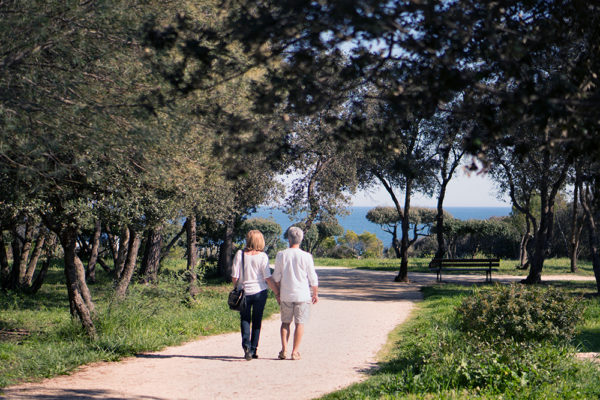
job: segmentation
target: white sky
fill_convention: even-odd
[[[474,173],[468,176],[462,171],[458,171],[455,176],[448,185],[446,195],[443,206],[450,207],[509,207],[510,203],[507,195],[500,199],[498,197],[498,192],[496,187],[492,180],[486,175],[478,175]],[[369,192],[361,191],[354,196],[352,205],[373,207],[378,206],[392,206],[393,204],[389,195],[382,186]],[[419,194],[414,194],[411,199],[411,206],[435,207],[437,203],[435,196],[430,198]],[[402,203],[403,201],[403,193],[397,193]]]

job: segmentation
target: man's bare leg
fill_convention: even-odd
[[[281,341],[282,347],[281,354],[286,354],[288,341],[289,341],[290,333],[290,323],[282,323],[280,329]]]
[[[294,338],[292,354],[292,358],[295,354],[299,354],[299,350],[303,335],[304,331],[304,324],[300,324],[296,323],[295,325]]]

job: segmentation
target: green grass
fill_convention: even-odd
[[[597,297],[585,300],[587,308],[585,319],[572,343],[551,343],[547,342],[519,344],[509,341],[494,345],[474,341],[470,335],[459,331],[454,309],[473,291],[470,287],[454,285],[442,285],[424,289],[425,300],[419,304],[409,320],[391,333],[387,344],[380,356],[380,366],[366,381],[327,395],[322,399],[543,399],[598,399],[600,395],[600,366],[575,359],[573,355],[575,351],[597,351],[597,341],[588,341],[600,322],[600,301]],[[559,285],[576,294],[593,291],[593,283],[577,283],[573,286],[564,282]],[[587,341],[588,348],[583,349],[582,344]]]
[[[315,265],[322,266],[336,266],[352,268],[389,271],[397,271],[400,266],[400,259],[380,259],[376,258],[350,259],[315,258]],[[568,258],[550,258],[545,261],[544,268],[542,274],[564,274],[582,276],[593,276],[593,269],[590,261],[578,261],[578,271],[574,274],[570,272],[570,262]],[[498,274],[505,274],[526,276],[529,271],[517,269],[518,260],[501,260]],[[432,258],[418,258],[414,257],[409,259],[409,272],[430,272],[428,266]],[[447,273],[452,275],[452,272]]]
[[[226,284],[204,284],[200,296],[192,302],[185,293],[186,284],[176,271],[186,267],[184,263],[174,263],[164,270],[159,285],[141,285],[132,283],[125,301],[117,303],[112,301],[112,284],[109,277],[98,271],[99,283],[90,286],[98,313],[95,323],[98,331],[98,339],[92,342],[85,336],[79,323],[70,319],[68,301],[61,265],[52,265],[47,281],[35,296],[0,292],[0,387],[66,373],[83,364],[98,361],[111,361],[142,352],[159,350],[167,346],[179,344],[203,336],[239,330],[239,314],[229,310],[226,304],[226,296],[231,286]],[[277,304],[271,295],[265,310],[265,318],[277,311]]]

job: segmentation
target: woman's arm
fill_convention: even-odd
[[[240,276],[241,270],[241,251],[243,250],[238,250],[234,257],[232,265],[232,269],[231,276],[234,287],[236,287],[238,280],[242,279],[243,282],[243,277]]]

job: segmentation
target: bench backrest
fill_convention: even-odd
[[[433,258],[430,263],[430,267],[458,266],[471,267],[499,267],[500,259],[496,258],[490,259],[445,259]]]

